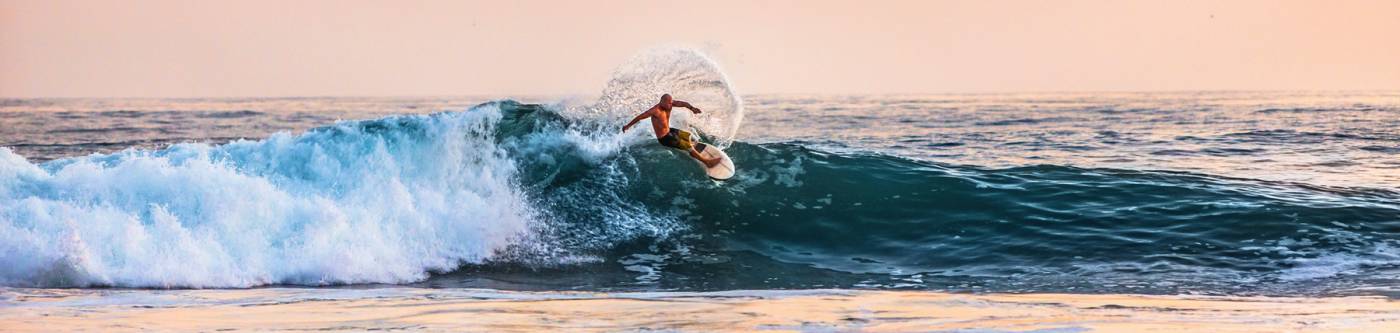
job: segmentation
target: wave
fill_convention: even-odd
[[[561,288],[647,286],[682,289],[755,289],[821,287],[928,288],[984,287],[999,290],[1081,290],[1111,286],[1130,291],[1236,291],[1264,286],[1280,290],[1328,279],[1393,277],[1400,264],[1400,194],[1384,190],[1334,188],[1168,172],[1081,168],[1047,165],[997,169],[941,164],[871,153],[829,153],[789,143],[751,144],[735,141],[727,150],[741,168],[739,176],[723,184],[706,179],[687,157],[550,107],[501,100],[458,112],[343,122],[304,133],[217,145],[181,144],[160,150],[132,150],[33,164],[5,149],[0,150],[0,283],[7,286],[246,287],[274,284],[404,283],[490,277]]]
[[[239,141],[223,145],[181,144],[159,151],[128,150],[115,154],[58,160],[35,166],[7,150],[0,150],[0,182],[3,186],[0,231],[0,260],[6,268],[0,275],[6,285],[188,287],[244,287],[278,283],[312,284],[384,282],[395,283],[420,280],[430,271],[449,271],[464,262],[482,261],[527,232],[532,216],[519,189],[512,184],[516,162],[496,149],[490,135],[500,114],[488,105],[472,112],[386,118],[373,121],[341,123],[296,136],[281,134],[261,141]]]

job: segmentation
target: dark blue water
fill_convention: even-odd
[[[587,250],[605,259],[600,262],[557,266],[473,265],[463,271],[431,278],[425,285],[527,288],[652,288],[685,290],[799,288],[898,288],[952,290],[1266,294],[1315,294],[1395,285],[1400,268],[1400,192],[1382,188],[1349,188],[1228,177],[1184,172],[1045,165],[994,168],[947,163],[869,152],[829,152],[793,143],[738,143],[727,150],[745,172],[734,181],[718,184],[692,177],[695,170],[676,167],[677,154],[643,145],[633,146],[599,163],[559,163],[557,168],[532,169],[524,176],[564,238],[587,244],[608,244]],[[680,227],[667,233],[637,237],[620,242],[599,242],[590,235],[608,235],[610,212],[632,209],[639,215],[673,218]],[[522,106],[527,118],[550,110]]]
[[[25,286],[228,287],[381,283],[539,290],[702,290],[818,288],[1306,295],[1393,292],[1400,283],[1400,185],[1395,158],[1400,152],[1400,95],[1383,93],[1321,94],[1215,93],[877,96],[755,96],[728,152],[741,171],[731,182],[710,182],[683,155],[657,147],[642,135],[616,136],[614,119],[575,111],[567,106],[495,102],[472,108],[469,99],[7,101],[0,183],[0,283]],[[433,112],[451,112],[336,123],[330,119]],[[305,134],[267,134],[309,129]]]

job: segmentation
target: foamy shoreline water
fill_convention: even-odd
[[[364,289],[332,288],[270,288],[227,290],[136,290],[0,288],[0,326],[11,332],[70,331],[233,331],[296,330],[341,331],[397,330],[430,331],[607,331],[630,330],[701,331],[851,331],[1104,332],[1160,331],[1256,332],[1312,331],[1327,332],[1380,332],[1400,330],[1400,302],[1377,296],[1302,298],[1272,297],[1172,296],[1112,294],[956,294],[918,291],[810,290],[603,293],[595,292],[522,292],[473,289],[437,289],[392,287]]]

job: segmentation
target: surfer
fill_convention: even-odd
[[[650,117],[656,137],[659,143],[664,146],[687,151],[690,156],[701,162],[708,168],[721,163],[722,158],[706,158],[695,150],[692,134],[686,131],[670,127],[669,123],[672,107],[685,107],[695,114],[702,113],[700,109],[684,101],[674,100],[670,94],[663,94],[659,103],[637,116],[621,128],[624,133],[632,126],[643,119]]]

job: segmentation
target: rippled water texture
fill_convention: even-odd
[[[883,151],[919,159],[993,167],[1044,164],[1115,168],[1190,171],[1224,176],[1301,182],[1323,186],[1400,188],[1400,92],[1359,93],[1129,93],[942,95],[828,97],[756,96],[746,99],[752,111],[743,138],[756,142],[800,141],[818,146]]]

